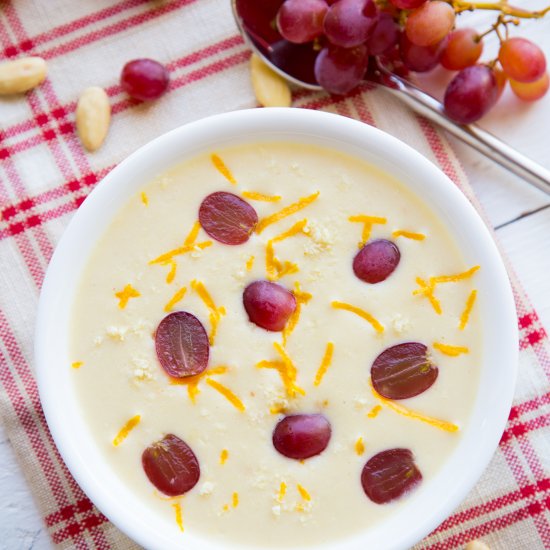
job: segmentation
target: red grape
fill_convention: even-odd
[[[455,20],[455,12],[451,5],[445,2],[438,0],[433,0],[423,4],[422,6],[416,9],[409,14],[405,25],[405,31],[410,41],[415,44],[421,46],[429,46],[437,43],[444,39],[453,28]]]
[[[257,213],[251,205],[236,195],[224,191],[213,193],[207,196],[202,202],[199,209],[199,222],[208,235],[220,242],[230,245],[244,244],[248,240],[258,221]]]
[[[382,11],[379,15],[376,25],[372,31],[367,43],[367,48],[370,55],[377,56],[385,53],[398,43],[400,31],[398,25],[390,14]]]
[[[198,482],[200,475],[200,467],[197,459],[191,448],[180,438],[172,434],[167,434],[162,440],[152,443],[142,452],[142,466],[150,482],[160,491],[166,495],[172,497],[179,496],[191,490]]]
[[[331,437],[331,426],[326,417],[320,414],[299,414],[284,417],[276,426],[273,433],[273,444],[276,450],[283,455],[289,458],[300,460],[312,457],[323,452],[328,445]]]
[[[400,50],[403,62],[408,69],[415,72],[426,72],[435,68],[438,64],[442,54],[447,44],[447,36],[441,42],[428,46],[419,46],[411,42],[405,33],[403,33],[400,42]]]
[[[466,124],[473,122],[481,118],[486,112],[492,108],[498,98],[498,86],[493,71],[489,67],[481,65],[474,65],[459,72],[449,84],[444,97],[444,103],[445,111],[449,117],[459,123]]]
[[[517,97],[525,101],[535,101],[543,97],[548,91],[550,83],[548,73],[544,73],[544,75],[537,81],[527,83],[523,82],[519,82],[511,79],[510,81],[511,89]]]
[[[299,44],[311,41],[322,34],[323,30],[323,22],[328,6],[324,0],[286,0],[281,7],[278,12],[276,20],[277,27],[281,35],[288,41]]]
[[[499,60],[503,69],[508,77],[519,82],[533,82],[542,78],[546,70],[546,61],[545,56],[541,49],[534,43],[524,38],[514,37],[502,42],[499,52]]]
[[[120,83],[122,88],[127,94],[136,99],[145,101],[156,99],[163,95],[167,89],[169,81],[169,74],[166,68],[160,63],[154,60],[153,59],[138,59],[128,62],[124,67],[121,74]]]
[[[411,10],[419,7],[427,1],[425,0],[390,0],[391,4],[400,9],[405,10]]]
[[[388,278],[398,266],[400,259],[400,252],[397,246],[393,242],[383,239],[378,239],[368,243],[358,252],[353,261],[353,269],[356,276],[363,281],[372,284],[378,283]]]
[[[432,364],[428,358],[428,351],[426,345],[415,342],[408,342],[389,347],[376,358],[371,368],[371,378],[374,389],[382,396],[393,400],[406,399],[421,394],[434,384],[438,376],[438,368]]]
[[[410,491],[422,481],[422,474],[416,465],[411,450],[397,448],[383,451],[375,455],[369,459],[362,470],[361,479],[362,487],[368,498],[377,504],[385,504],[398,498]]]
[[[505,72],[497,67],[493,67],[493,74],[495,78],[497,87],[497,100],[501,96],[505,88],[508,79]]]
[[[262,41],[266,46],[282,39],[273,22],[284,0],[263,0],[260,2],[257,0],[236,0],[236,10],[240,18],[245,29],[255,43]]]
[[[331,93],[338,94],[344,94],[348,92],[361,82],[367,68],[369,60],[367,49],[365,45],[361,45],[351,49],[346,49],[334,47],[328,47],[323,49],[318,55],[315,64],[315,75],[318,83],[326,90]]]
[[[334,45],[344,48],[351,48],[364,43],[369,37],[376,23],[378,11],[373,0],[339,0],[330,7],[325,17],[324,24],[324,32],[329,41]]]
[[[172,377],[181,378],[202,373],[207,367],[209,356],[209,340],[206,332],[200,321],[191,313],[181,311],[170,314],[163,318],[155,332],[155,344],[157,357],[163,369]]]
[[[293,294],[281,285],[263,280],[253,282],[246,287],[243,294],[243,304],[251,322],[262,328],[271,331],[282,331],[291,315],[293,314],[296,308],[296,299]]]
[[[449,36],[449,40],[445,49],[441,57],[441,62],[442,66],[450,70],[460,70],[475,64],[482,54],[483,48],[483,43],[475,29],[467,28],[463,28],[452,32]]]

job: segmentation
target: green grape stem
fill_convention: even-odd
[[[504,15],[524,19],[539,19],[544,17],[550,10],[550,6],[538,11],[531,11],[510,5],[507,0],[502,0],[495,2],[484,2],[461,0],[449,0],[449,2],[454,8],[456,13],[460,13],[466,11],[473,11],[477,9],[499,11]]]

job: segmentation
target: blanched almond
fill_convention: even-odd
[[[256,98],[260,104],[265,107],[289,107],[292,101],[290,89],[287,82],[270,68],[256,55],[252,53],[251,60],[251,76],[252,84]]]
[[[107,135],[110,126],[111,108],[107,94],[101,87],[91,87],[84,90],[79,99],[76,110],[76,126],[79,137],[84,147],[91,152],[95,151],[101,147]]]
[[[26,57],[0,64],[0,95],[7,95],[23,93],[36,87],[45,80],[47,73],[47,66],[45,60],[39,57]]]

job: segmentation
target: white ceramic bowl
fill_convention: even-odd
[[[46,275],[40,300],[36,334],[36,367],[41,400],[51,432],[65,462],[81,487],[104,514],[126,534],[147,548],[166,550],[184,545],[187,550],[231,548],[186,531],[184,539],[171,537],[163,519],[150,512],[117,477],[95,444],[84,421],[72,382],[68,342],[70,315],[78,280],[94,245],[117,212],[140,187],[172,165],[201,152],[214,150],[238,143],[287,140],[329,147],[354,155],[376,165],[393,175],[425,200],[448,226],[455,237],[468,263],[483,263],[483,268],[477,276],[484,341],[484,356],[481,368],[480,387],[469,426],[462,434],[458,447],[437,475],[387,520],[344,541],[325,545],[342,550],[373,548],[378,550],[408,548],[426,535],[448,516],[472,488],[486,467],[499,441],[511,406],[517,369],[518,341],[515,309],[508,278],[492,238],[476,212],[464,196],[444,174],[416,151],[394,138],[370,126],[336,115],[297,109],[258,109],[218,115],[186,125],[160,137],[137,151],[110,173],[94,190],[76,213],[57,248]]]

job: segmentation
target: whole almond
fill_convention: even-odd
[[[26,57],[0,64],[0,95],[7,95],[23,93],[34,88],[43,82],[47,75],[47,66],[45,60],[39,57]]]
[[[256,98],[260,104],[265,107],[289,107],[291,104],[291,93],[287,82],[264,63],[256,54],[251,55],[251,76],[252,84]]]
[[[79,99],[76,110],[76,126],[79,137],[83,145],[88,151],[93,152],[100,148],[106,138],[110,125],[111,109],[107,93],[101,87],[91,87],[84,90]]]

